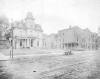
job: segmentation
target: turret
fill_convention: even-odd
[[[34,20],[35,20],[33,17],[32,12],[27,12],[27,14],[25,20],[29,19]]]

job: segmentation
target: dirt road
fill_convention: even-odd
[[[33,57],[31,56],[27,57],[27,56],[16,58],[12,60],[12,59],[8,61],[0,61],[0,77],[6,77],[3,79],[100,79],[99,77],[100,73],[100,61],[99,63],[100,58],[98,53],[94,52],[86,52],[82,53],[78,53],[74,55],[70,56],[56,55],[47,55],[47,56],[45,55]]]

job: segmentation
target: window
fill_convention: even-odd
[[[37,41],[37,46],[39,46],[39,41]]]
[[[64,36],[64,33],[63,34]]]
[[[96,44],[98,42],[96,39]]]
[[[30,35],[32,35],[32,31],[30,31]]]
[[[20,35],[22,36],[22,31],[20,31]]]
[[[59,34],[59,37],[61,37],[61,34]]]
[[[23,25],[21,24],[19,24],[19,28],[23,28]]]
[[[20,40],[20,46],[22,46],[22,40]]]
[[[77,40],[78,42],[78,39]]]
[[[64,39],[63,37],[63,41],[64,43]]]
[[[37,37],[39,37],[39,33],[37,33]]]

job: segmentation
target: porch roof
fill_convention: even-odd
[[[15,38],[20,39],[30,39],[28,38],[32,39],[36,39],[36,37],[28,37],[30,36],[27,37],[15,36]]]

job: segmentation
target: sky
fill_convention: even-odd
[[[11,22],[11,18],[14,20],[12,21],[16,20],[20,20],[18,21],[25,19],[27,12],[32,12],[33,16],[35,19],[35,23],[40,24],[44,32],[45,33],[49,34],[53,33],[57,33],[59,29],[60,30],[69,28],[70,24],[73,28],[73,26],[78,26],[83,29],[88,28],[90,29],[90,31],[98,33],[96,32],[98,32],[98,28],[100,25],[100,0],[0,0],[0,15],[3,14],[7,15],[7,16]]]

